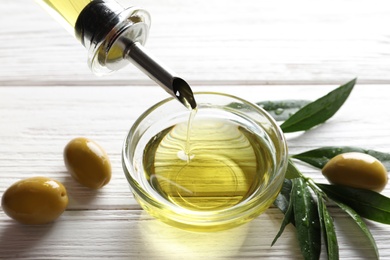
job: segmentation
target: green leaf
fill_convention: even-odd
[[[272,247],[276,242],[279,237],[280,237],[284,230],[287,225],[292,222],[294,217],[293,212],[293,202],[290,198],[291,191],[292,192],[294,192],[294,187],[292,186],[292,182],[289,180],[285,180],[286,184],[282,185],[285,186],[284,190],[283,192],[283,187],[281,193],[287,193],[288,189],[290,191],[288,195],[286,194],[277,198],[274,203],[275,205],[279,205],[278,207],[281,209],[284,214],[284,217],[279,231],[272,242],[271,245]],[[276,201],[279,199],[278,198],[282,200],[280,201]],[[287,203],[287,208],[286,206]]]
[[[368,154],[376,158],[383,163],[387,170],[390,171],[390,154],[377,151],[373,150],[369,150],[357,147],[349,146],[327,146],[329,147],[324,147],[312,150],[302,153],[290,156],[291,157],[305,162],[317,168],[322,169],[323,167],[330,159],[339,154],[350,152],[358,152]]]
[[[291,180],[285,178],[280,192],[274,202],[275,207],[276,206],[285,214],[289,206],[290,202],[290,197],[292,188],[292,184]]]
[[[285,215],[282,225],[282,226],[291,223],[295,226],[295,223],[293,211],[287,213],[288,209],[292,206],[292,198],[291,200],[292,189],[293,185],[291,180],[289,179],[298,178],[302,175],[299,170],[295,167],[294,163],[290,160],[289,160],[287,169],[286,173],[286,177],[283,184],[280,192],[275,200],[273,204],[281,210]],[[273,243],[277,241],[275,240],[280,236],[284,229],[284,227],[281,227],[281,229],[280,234],[278,234]],[[287,223],[283,224],[286,220]]]
[[[368,239],[375,252],[377,259],[379,259],[379,254],[377,246],[375,241],[370,231],[363,220],[362,219],[352,208],[346,205],[345,204],[335,200],[334,202],[350,216],[355,222],[365,235]]]
[[[322,184],[315,184],[319,187],[333,200],[338,201],[347,205],[353,209],[358,214],[362,217],[378,222],[386,224],[390,224],[390,198],[382,195],[374,191],[354,188],[336,185]]]
[[[321,232],[319,224],[319,218],[316,204],[307,185],[306,181],[302,178],[296,178],[292,180],[293,184],[293,187],[296,187],[295,192],[292,192],[291,196],[294,204],[293,208],[295,220],[295,224],[297,231],[297,235],[301,251],[305,259],[318,259],[320,254],[321,248]]]
[[[302,131],[308,130],[309,129],[324,122],[333,116],[345,102],[352,90],[356,82],[356,79],[355,79],[345,84],[330,92],[326,95],[307,105],[302,108],[288,119],[280,126],[284,133]]]
[[[292,179],[297,178],[302,176],[302,175],[299,170],[295,167],[294,163],[289,159],[287,168],[285,178],[290,179]]]
[[[311,102],[312,101],[306,100],[277,100],[275,101],[267,101],[257,102],[256,104],[263,108],[265,110],[277,121],[284,121],[286,120],[304,106]]]
[[[337,238],[334,225],[333,220],[328,211],[324,200],[321,195],[318,199],[318,210],[321,227],[321,229],[324,239],[328,255],[328,259],[334,260],[338,260],[339,258],[339,250]]]

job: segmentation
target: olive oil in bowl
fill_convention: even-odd
[[[145,149],[144,160],[145,171],[152,190],[179,207],[190,210],[199,211],[219,210],[232,207],[250,197],[252,193],[268,182],[268,176],[273,164],[273,157],[270,149],[259,136],[236,124],[227,120],[208,118],[199,120],[195,117],[189,130],[186,122],[181,123],[160,132],[148,143]]]
[[[194,93],[199,109],[194,117],[190,117],[191,112],[173,99],[167,99],[153,106],[139,117],[132,127],[124,143],[122,157],[124,171],[134,196],[142,207],[151,215],[170,225],[192,231],[215,231],[231,228],[250,221],[266,210],[271,205],[278,194],[282,185],[287,165],[287,147],[282,131],[272,118],[263,110],[257,106],[238,98],[224,94],[212,93]]]

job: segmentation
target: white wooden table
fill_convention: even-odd
[[[0,22],[0,195],[13,183],[20,179],[35,176],[47,176],[62,181],[68,189],[70,200],[69,207],[59,219],[52,224],[40,226],[23,226],[10,219],[0,209],[0,259],[277,259],[301,259],[294,228],[289,226],[275,246],[270,245],[279,228],[283,215],[275,208],[271,208],[255,220],[241,227],[217,233],[191,233],[167,226],[147,215],[138,205],[130,192],[121,167],[120,155],[123,139],[134,121],[143,111],[158,101],[167,97],[166,93],[140,72],[131,66],[115,74],[102,78],[93,76],[86,65],[86,50],[33,1],[19,0],[2,0]],[[142,6],[152,14],[153,22],[147,48],[176,71],[192,85],[194,91],[204,90],[225,92],[253,101],[284,99],[315,99],[353,78],[358,76],[358,84],[342,109],[327,123],[301,135],[287,135],[291,154],[328,145],[350,145],[390,152],[390,90],[390,6],[385,0],[325,1],[286,0],[266,1],[253,0],[243,1],[217,0],[211,1],[137,0],[130,3]],[[62,157],[63,148],[70,139],[79,136],[89,137],[101,144],[108,151],[113,167],[113,178],[107,186],[96,192],[83,188],[72,179],[66,171]],[[332,213],[335,219],[339,240],[341,259],[369,259],[374,256],[366,239],[341,211],[334,209]],[[390,226],[367,221],[379,248],[381,259],[390,259]],[[317,170],[299,164],[303,172],[317,181],[326,182]],[[390,183],[384,194],[390,197]]]

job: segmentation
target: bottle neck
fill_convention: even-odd
[[[75,35],[86,48],[89,48],[93,43],[102,42],[113,29],[120,23],[121,23],[120,18],[121,20],[120,14],[124,10],[120,5],[113,1],[96,0],[89,3],[80,13],[76,21],[75,26]]]
[[[128,60],[125,58],[129,42],[137,42],[144,45],[147,39],[150,25],[150,16],[145,10],[134,8],[125,9],[114,1],[100,0],[96,0],[89,3],[80,13],[75,24],[75,35],[79,40],[89,51],[88,62],[93,72],[97,74],[105,74],[119,69],[128,64]]]

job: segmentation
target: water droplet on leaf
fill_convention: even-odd
[[[277,115],[281,115],[284,111],[284,109],[282,108],[278,108],[275,110],[275,114]]]

